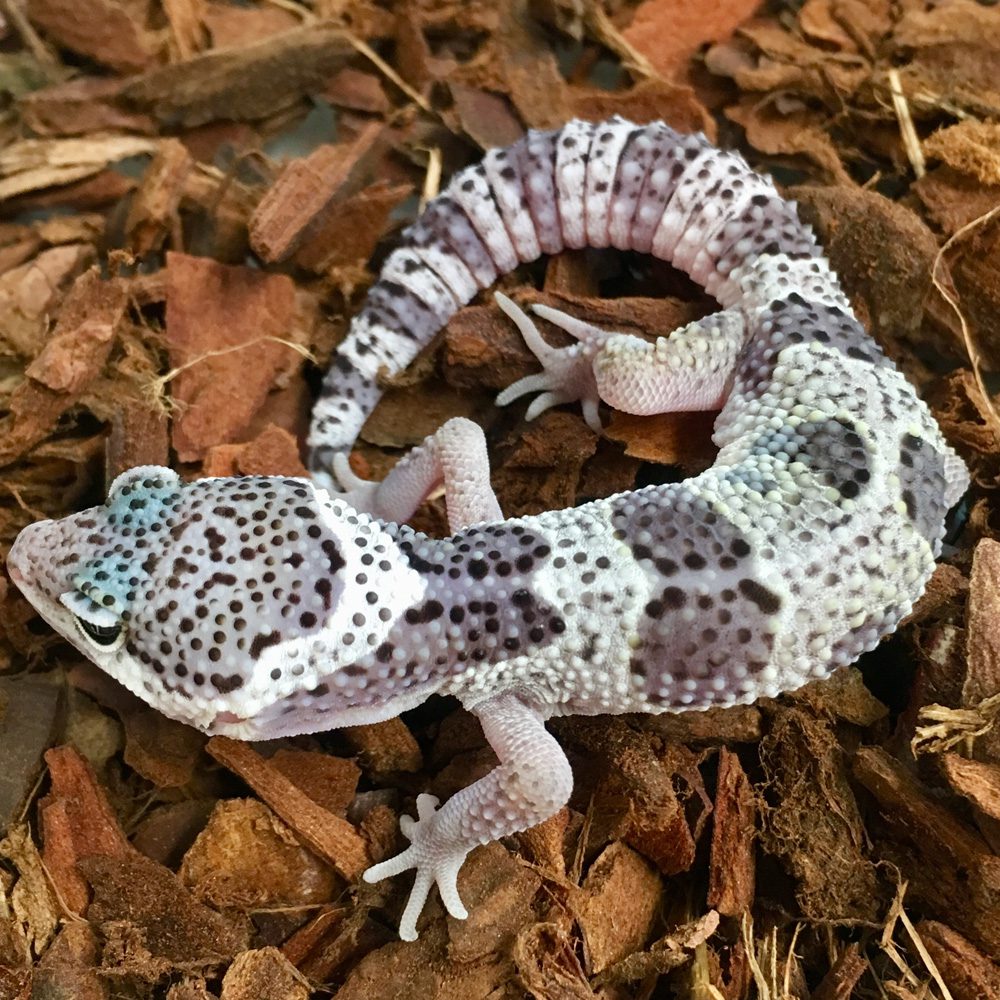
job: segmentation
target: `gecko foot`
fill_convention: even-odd
[[[577,338],[579,342],[564,348],[554,348],[543,339],[531,318],[507,296],[497,292],[494,297],[500,307],[517,326],[529,348],[543,366],[543,372],[521,378],[498,395],[497,405],[504,406],[523,395],[533,392],[541,393],[526,410],[526,419],[530,421],[552,406],[580,400],[585,421],[597,434],[602,430],[598,410],[600,400],[593,368],[593,358],[607,340],[617,335],[602,330],[562,312],[543,305],[533,305],[532,311]]]
[[[425,793],[417,796],[418,819],[403,815],[400,820],[400,829],[411,842],[408,848],[394,857],[371,867],[363,873],[364,881],[372,883],[394,876],[412,868],[416,869],[416,878],[400,922],[399,935],[404,940],[411,941],[418,937],[416,923],[433,885],[437,884],[442,901],[448,913],[458,919],[465,919],[468,913],[460,898],[457,887],[458,873],[471,847],[462,845],[443,837],[438,828],[438,797]]]

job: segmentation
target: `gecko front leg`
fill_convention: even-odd
[[[341,453],[334,458],[334,472],[346,491],[335,494],[358,510],[388,522],[405,522],[436,487],[444,487],[450,531],[457,532],[473,524],[502,519],[503,515],[490,482],[490,468],[485,438],[482,429],[472,421],[457,417],[449,420],[401,459],[381,482],[362,479],[354,474],[345,455]]]
[[[573,782],[571,768],[561,748],[545,728],[542,713],[516,694],[506,692],[472,706],[487,739],[499,759],[499,765],[485,777],[452,796],[439,810],[437,797],[425,793],[417,798],[418,819],[403,816],[400,827],[411,843],[408,848],[395,857],[370,868],[362,876],[369,882],[376,882],[414,867],[416,878],[400,923],[400,937],[407,941],[417,938],[416,923],[432,886],[437,883],[445,910],[459,920],[468,916],[457,889],[457,875],[468,853],[475,847],[536,825],[556,813],[569,799]]]

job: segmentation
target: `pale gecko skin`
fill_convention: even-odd
[[[314,481],[290,478],[207,479],[185,484],[167,468],[131,469],[112,484],[106,505],[24,529],[9,555],[10,575],[45,619],[95,663],[161,712],[211,733],[258,739],[386,720],[438,693],[454,695],[477,716],[500,761],[498,768],[442,805],[429,794],[417,798],[418,818],[401,821],[411,847],[365,873],[370,882],[415,867],[417,877],[399,928],[411,940],[429,890],[436,882],[449,914],[465,917],[455,878],[471,848],[544,821],[567,803],[573,784],[566,757],[543,724],[552,715],[696,710],[740,704],[788,691],[851,662],[894,629],[922,592],[941,547],[946,513],[967,487],[968,474],[919,397],[858,323],[817,243],[790,203],[738,156],[658,123],[642,126],[615,119],[529,135],[459,174],[403,237],[334,359],[311,428]],[[598,399],[635,414],[722,407],[713,432],[719,455],[711,469],[682,483],[648,487],[570,509],[505,520],[491,491],[483,433],[467,420],[450,421],[379,484],[360,482],[346,468],[346,455],[378,397],[377,372],[398,373],[465,302],[522,262],[584,245],[650,252],[687,272],[719,301],[722,311],[651,343],[538,309],[580,341],[565,350],[549,349],[522,311],[498,295],[545,368],[502,393],[500,402],[540,389],[529,417],[555,403],[581,400],[589,423],[598,426]],[[433,540],[400,524],[430,490],[444,483],[453,537]]]

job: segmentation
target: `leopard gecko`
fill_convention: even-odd
[[[437,694],[451,694],[477,716],[499,762],[492,772],[443,803],[427,793],[416,799],[417,817],[400,820],[409,847],[364,873],[369,882],[416,869],[399,934],[411,940],[432,885],[453,917],[466,916],[455,880],[470,849],[544,821],[568,802],[572,770],[544,722],[553,715],[700,710],[778,695],[852,662],[895,628],[924,589],[942,545],[945,514],[968,486],[967,472],[914,390],[861,327],[809,228],[768,179],[700,136],[614,118],[599,124],[573,120],[557,131],[535,131],[459,173],[402,236],[334,357],[316,406],[309,440],[313,478],[212,478],[186,483],[166,467],[137,467],[114,479],[104,505],[25,528],[8,555],[10,576],[49,624],[104,670],[161,712],[213,734],[262,739],[387,720]],[[496,296],[543,366],[499,395],[500,404],[535,391],[528,419],[552,405],[580,401],[588,423],[599,428],[598,401],[633,414],[717,409],[715,465],[686,481],[637,489],[568,509],[505,520],[491,489],[484,433],[470,420],[450,420],[376,484],[355,478],[345,457],[380,395],[379,378],[402,370],[461,306],[520,264],[567,248],[610,247],[655,255],[687,273],[716,299],[721,310],[650,343],[544,307],[534,311],[574,336],[571,347],[553,349],[513,301]],[[444,486],[451,537],[429,538],[403,523],[431,490]]]

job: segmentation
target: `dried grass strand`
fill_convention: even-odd
[[[993,432],[1000,440],[1000,418],[983,380],[980,365],[980,356],[974,345],[973,339],[957,296],[946,284],[940,275],[940,267],[948,250],[960,240],[977,228],[987,223],[1000,214],[1000,203],[987,212],[962,226],[939,249],[932,265],[931,278],[934,286],[951,307],[959,321],[963,342],[970,362],[977,387],[982,396],[984,404],[993,419]]]
[[[345,32],[345,38],[355,49],[367,59],[412,101],[425,112],[433,113],[431,106],[423,96],[410,85],[363,40],[349,32]]]
[[[427,149],[428,160],[423,182],[419,206],[419,209],[422,213],[426,205],[438,195],[440,191],[443,168],[443,158],[441,148],[436,146]]]
[[[915,176],[919,179],[926,174],[926,162],[911,114],[908,100],[902,86],[898,69],[892,67],[888,72],[891,99],[899,127],[903,145]]]
[[[164,389],[176,376],[208,359],[227,355],[266,342],[276,343],[287,347],[301,355],[305,360],[315,363],[316,359],[309,350],[300,344],[274,336],[263,336],[240,344],[205,352],[155,378],[148,381],[143,387],[144,393],[153,405],[167,408],[164,402]]]
[[[922,707],[918,715],[918,723],[928,723],[916,727],[910,746],[913,754],[939,754],[947,751],[959,744],[964,744],[965,756],[971,756],[974,741],[992,730],[1000,717],[1000,692],[982,700],[974,706],[963,708],[953,708],[936,703]]]

